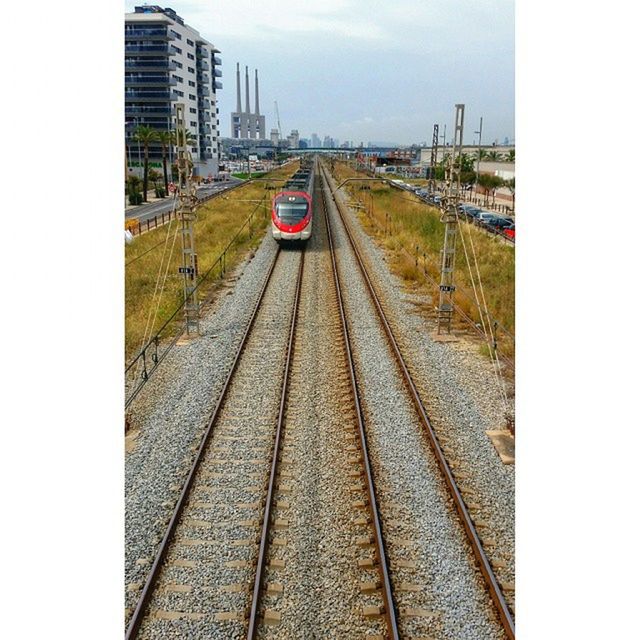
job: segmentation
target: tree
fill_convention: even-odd
[[[479,149],[479,150],[474,152],[474,157],[477,161],[478,157],[481,162],[487,155],[487,151],[483,149]]]
[[[507,161],[510,162],[515,162],[515,149],[512,149],[508,152],[507,157]]]
[[[145,202],[147,201],[148,181],[148,174],[149,166],[148,168],[149,145],[157,139],[157,131],[151,127],[145,126],[138,126],[134,134],[134,138],[142,144],[144,149],[144,163],[143,186],[143,198]]]
[[[485,207],[488,203],[488,197],[490,193],[493,197],[493,202],[495,205],[495,193],[497,189],[505,183],[500,177],[494,175],[486,174],[481,174],[478,178],[477,184],[483,188],[485,192]]]
[[[500,157],[497,151],[493,150],[487,154],[487,158],[491,161],[499,161]]]
[[[172,144],[172,133],[169,131],[158,131],[157,138],[160,143],[162,147],[162,158],[163,170],[165,193],[168,193],[168,183],[167,160],[167,151],[168,147]]]
[[[515,210],[515,177],[504,181],[504,186],[506,186],[509,190],[512,196],[512,207],[514,212]]]

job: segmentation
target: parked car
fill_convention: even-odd
[[[475,207],[472,206],[465,209],[465,215],[469,218],[476,220],[480,214],[483,213],[483,210],[479,208]]]
[[[512,224],[512,225],[505,227],[502,229],[502,233],[509,238],[510,238],[515,241],[515,224]]]
[[[487,224],[497,228],[502,229],[506,227],[514,224],[513,219],[506,217],[498,217],[487,221]]]
[[[481,212],[477,217],[477,221],[481,224],[486,225],[491,223],[489,221],[499,219],[497,218],[501,217],[496,214],[489,212],[485,211],[481,211]]]

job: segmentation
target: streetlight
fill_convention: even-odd
[[[478,143],[478,151],[476,167],[476,173],[475,192],[477,197],[477,190],[479,174],[479,169],[481,150],[481,144],[482,124],[483,120],[481,116],[480,121],[480,126],[479,131],[475,131],[474,134],[479,134]]]

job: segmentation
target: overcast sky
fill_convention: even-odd
[[[182,18],[221,51],[224,90],[219,91],[221,136],[230,137],[230,114],[236,103],[235,64],[241,62],[244,107],[244,64],[249,66],[252,110],[254,105],[253,69],[259,69],[261,111],[266,117],[267,131],[276,126],[274,103],[277,99],[283,135],[296,128],[305,139],[315,132],[322,138],[327,134],[340,140],[393,142],[403,144],[431,140],[433,123],[446,124],[448,141],[453,128],[455,102],[466,104],[464,143],[476,142],[480,115],[483,119],[483,144],[514,137],[514,0],[265,0],[173,0],[159,5],[172,7]],[[125,1],[126,12],[142,3]]]

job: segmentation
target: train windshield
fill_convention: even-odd
[[[278,203],[276,206],[276,215],[284,224],[294,224],[301,221],[306,216],[308,209],[308,203],[304,202],[300,203]]]

